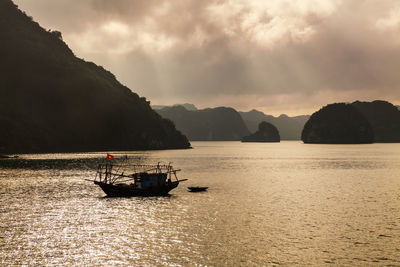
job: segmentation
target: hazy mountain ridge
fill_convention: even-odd
[[[191,141],[228,141],[241,140],[242,137],[249,134],[249,132],[240,115],[237,111],[232,108],[223,107],[211,108],[193,111],[188,110],[182,106],[175,106],[171,107],[167,107],[156,111],[162,116],[171,120],[174,122],[178,130],[182,131]]]
[[[284,114],[280,115],[279,117],[275,117],[271,115],[267,115],[260,111],[254,109],[248,112],[239,112],[243,119],[246,125],[251,132],[257,131],[259,123],[263,121],[268,122],[272,124],[278,129],[280,136],[280,140],[301,140],[301,133],[303,129],[304,125],[310,116],[308,115],[302,115],[291,117]]]
[[[187,103],[183,103],[185,104],[175,104],[171,106],[165,105],[151,105],[151,106],[154,110],[158,110],[169,107],[183,106],[186,109],[190,111],[193,111],[198,110],[196,106],[193,104]]]
[[[9,0],[1,0],[0,5],[0,31],[2,38],[0,44],[0,56],[2,60],[0,67],[0,122],[2,131],[0,133],[0,152],[6,153],[29,152],[50,152],[147,149],[186,148],[190,146],[185,136],[178,132],[172,122],[164,119],[152,110],[148,102],[118,82],[113,74],[94,64],[75,57],[73,53],[62,40],[61,33],[56,31],[50,32],[42,28]]]

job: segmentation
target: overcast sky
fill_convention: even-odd
[[[102,66],[114,73],[119,81],[141,96],[145,96],[154,104],[192,103],[199,107],[231,106],[241,111],[247,111],[254,108],[276,116],[282,113],[294,115],[311,113],[330,102],[383,99],[400,105],[400,0],[182,0],[13,0],[16,4],[44,28],[61,31],[64,39],[77,56]]]

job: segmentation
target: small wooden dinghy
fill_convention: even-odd
[[[205,191],[209,188],[207,187],[202,187],[196,186],[194,187],[188,187],[188,190],[191,192],[198,192]]]

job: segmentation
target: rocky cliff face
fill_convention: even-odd
[[[9,0],[0,0],[0,7],[0,125],[0,153],[84,151],[150,149],[188,148],[190,145],[186,137],[176,130],[172,122],[163,118],[151,109],[148,102],[117,81],[114,75],[101,67],[76,57],[63,41],[60,32],[45,30],[19,9]]]
[[[199,110],[188,110],[182,106],[173,106],[164,108],[156,111],[163,117],[172,120],[175,124],[178,130],[182,131],[191,141],[230,141],[241,140],[242,137],[249,134],[249,132],[244,123],[241,117],[237,111],[231,108],[222,107]]]
[[[367,119],[351,104],[339,103],[327,105],[312,115],[305,125],[302,134],[302,142],[307,143],[343,144],[351,144],[372,143],[374,140],[374,136],[372,128]]]
[[[280,142],[280,137],[279,132],[275,126],[267,122],[262,122],[259,124],[258,131],[248,136],[243,137],[242,142]]]
[[[396,106],[386,101],[382,101],[379,100],[371,102],[363,102],[357,101],[352,104],[357,110],[365,116],[371,125],[374,133],[374,142],[400,142],[400,111]]]

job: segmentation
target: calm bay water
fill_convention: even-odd
[[[19,159],[0,160],[0,265],[93,265],[201,265],[212,266],[299,265],[400,265],[400,144],[340,145],[308,145],[290,141],[277,144],[264,144],[232,142],[191,142],[195,149],[183,150],[132,152],[114,152],[116,158],[126,155],[131,163],[173,162],[174,166],[182,169],[178,178],[189,178],[167,197],[133,198],[106,198],[100,188],[85,180],[93,178],[96,166],[106,153],[55,154],[21,155]],[[209,192],[188,193],[186,186],[209,186]]]

